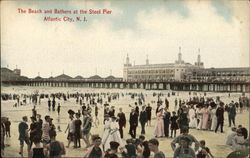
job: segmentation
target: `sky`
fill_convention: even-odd
[[[118,77],[123,77],[123,65],[128,54],[132,64],[138,65],[145,64],[148,55],[150,64],[167,63],[173,63],[176,59],[181,46],[182,59],[186,62],[193,64],[197,61],[198,49],[200,48],[201,59],[206,68],[215,67],[249,67],[249,27],[250,12],[249,9],[250,1],[228,1],[220,0],[214,1],[204,0],[183,0],[179,1],[175,0],[154,0],[115,1],[109,0],[97,1],[49,1],[19,1],[1,1],[1,67],[7,67],[13,69],[17,67],[21,69],[21,74],[30,77],[35,77],[39,75],[43,77],[57,76],[63,73],[74,77],[78,75],[85,77],[96,75],[103,77],[111,75]],[[83,9],[87,10],[92,9],[105,9],[112,10],[112,14],[108,15],[68,15],[64,14],[60,15],[36,14],[22,14],[18,13],[18,8],[27,9],[37,9],[46,10],[53,9],[76,10]],[[88,22],[55,22],[43,21],[44,16],[59,17],[68,16],[74,18],[77,16],[85,16]]]

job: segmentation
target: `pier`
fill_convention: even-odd
[[[219,81],[215,82],[189,81],[166,81],[168,82],[158,81],[136,82],[132,82],[119,80],[113,79],[115,80],[107,80],[103,79],[97,80],[73,80],[75,79],[67,80],[62,80],[40,79],[29,79],[31,80],[17,81],[2,81],[3,84],[12,85],[17,85],[37,87],[74,87],[91,88],[124,89],[135,89],[158,90],[162,90],[185,91],[191,91],[214,92],[243,92],[250,93],[250,82],[229,82]]]

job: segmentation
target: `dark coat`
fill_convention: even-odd
[[[130,117],[129,120],[130,126],[138,126],[138,115],[135,111],[134,114],[130,113]]]
[[[165,112],[164,119],[163,117],[164,121],[164,124],[169,124],[170,123],[170,119],[171,115],[170,112]]]
[[[223,122],[224,120],[224,108],[223,107],[219,107],[218,109],[217,107],[216,114],[218,122]]]
[[[146,111],[142,111],[141,110],[139,119],[141,123],[146,123],[148,121],[147,116],[147,112]]]
[[[236,110],[235,106],[231,106],[233,107],[229,107],[228,112],[228,113],[230,117],[235,117],[236,115]]]
[[[119,126],[125,126],[126,124],[126,118],[124,113],[122,112],[123,113],[118,113],[119,121],[118,120]]]

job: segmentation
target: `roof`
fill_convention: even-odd
[[[107,77],[105,78],[107,79],[117,79],[113,76],[111,75]]]
[[[100,76],[96,75],[89,77],[89,79],[102,79]]]
[[[33,79],[44,79],[42,77],[38,76]]]
[[[60,75],[55,77],[54,79],[64,80],[67,79],[71,79],[73,78],[69,76],[64,74],[62,74]]]
[[[74,78],[75,79],[85,79],[81,76],[79,75]]]
[[[9,73],[13,72],[13,71],[7,68],[3,67],[1,67],[1,71],[4,72],[11,72]]]

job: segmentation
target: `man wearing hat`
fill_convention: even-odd
[[[145,110],[145,106],[142,106],[142,111],[140,112],[139,121],[140,119],[141,129],[141,134],[145,134],[145,125],[147,121],[147,112]]]
[[[169,137],[169,129],[170,121],[171,113],[169,112],[167,106],[165,109],[164,115],[164,119],[163,117],[164,121],[164,131],[165,137]]]
[[[120,114],[119,112],[118,115],[119,121],[118,119],[119,126],[119,130],[121,138],[123,138],[123,128],[127,127],[126,126],[126,120],[125,113],[122,112],[122,108],[118,109],[120,110]]]
[[[134,138],[136,137],[136,129],[138,125],[138,114],[136,113],[134,108],[132,109],[131,110],[129,121],[130,125],[129,133],[133,139]]]
[[[215,130],[215,134],[216,133],[220,125],[221,129],[221,133],[223,133],[223,129],[224,117],[224,103],[222,102],[220,102],[220,106],[218,107],[216,111],[217,121],[217,125]]]

